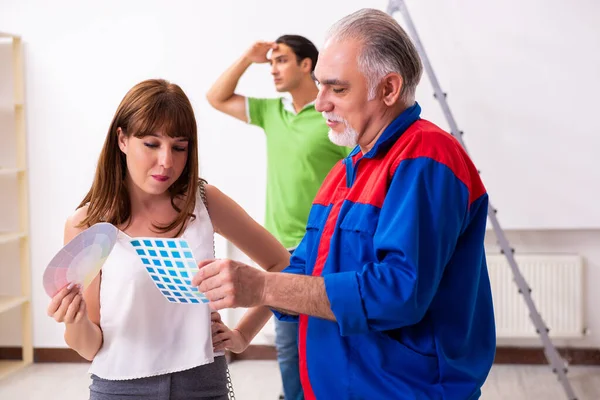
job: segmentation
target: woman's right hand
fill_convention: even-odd
[[[249,343],[243,335],[238,329],[229,329],[222,321],[219,312],[212,312],[211,315],[212,330],[213,350],[218,351],[228,350],[234,353],[241,353],[248,347]]]
[[[47,314],[59,323],[72,324],[76,324],[86,320],[88,318],[87,313],[86,306],[80,286],[76,285],[70,288],[67,286],[60,290],[52,299],[47,310]]]

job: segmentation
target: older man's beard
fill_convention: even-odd
[[[357,145],[358,133],[350,126],[346,120],[332,113],[326,112],[321,113],[325,119],[333,121],[340,122],[344,124],[344,131],[340,133],[335,132],[331,129],[329,130],[328,135],[330,141],[339,146],[354,147]]]

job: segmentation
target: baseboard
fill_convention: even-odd
[[[548,364],[542,348],[506,347],[497,347],[495,364],[518,364],[539,365]],[[57,363],[90,362],[71,349],[65,348],[34,348],[34,363]],[[558,348],[559,354],[571,365],[587,365],[600,366],[600,348]],[[276,351],[274,346],[262,345],[251,345],[241,354],[230,353],[226,354],[230,362],[245,360],[276,360]],[[20,360],[22,352],[20,347],[0,347],[0,360]]]
[[[523,347],[513,347],[504,346],[496,348],[495,364],[512,364],[541,365],[548,364],[543,348]],[[600,349],[596,348],[557,348],[564,360],[570,365],[585,365],[600,366]],[[231,361],[244,360],[276,360],[276,351],[274,346],[260,345],[250,345],[243,353],[237,354],[231,354]]]
[[[244,352],[237,354],[235,353],[231,353],[231,361],[246,360],[276,360],[276,350],[274,346],[266,345],[250,345]]]
[[[499,364],[528,364],[535,365],[548,364],[543,348],[504,347],[498,347],[496,351],[496,355],[494,363]],[[600,348],[559,348],[557,349],[563,359],[570,365],[585,365],[600,366]]]
[[[91,363],[81,356],[75,351],[69,348],[34,348],[33,354],[34,362],[37,363]],[[18,360],[22,359],[22,351],[21,347],[0,347],[0,360]],[[225,356],[228,362],[232,361],[232,353],[226,352]]]
[[[73,350],[69,348],[34,348],[33,354],[34,362],[37,363],[75,363],[79,362],[88,363],[90,362]],[[9,360],[17,360],[22,359],[22,351],[21,347],[0,347],[0,359]]]

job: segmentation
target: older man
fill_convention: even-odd
[[[284,273],[267,273],[230,260],[204,261],[194,281],[207,294],[213,308],[265,305],[274,309],[278,319],[300,318],[299,348],[303,389],[306,399],[476,399],[493,363],[495,351],[495,326],[490,285],[485,260],[484,243],[488,198],[475,166],[459,143],[449,134],[420,117],[420,108],[413,98],[423,70],[415,47],[395,20],[381,11],[367,9],[348,15],[331,28],[314,72],[320,86],[316,106],[328,120],[330,141],[343,145],[358,145],[344,161],[333,168],[315,197],[307,225],[307,232]]]

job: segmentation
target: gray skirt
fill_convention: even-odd
[[[90,400],[115,400],[119,399],[134,400],[182,400],[186,399],[221,400],[228,400],[228,382],[227,363],[224,356],[215,357],[214,362],[183,371],[151,377],[127,380],[108,380],[100,378],[92,373],[91,377],[92,381],[90,388]]]

